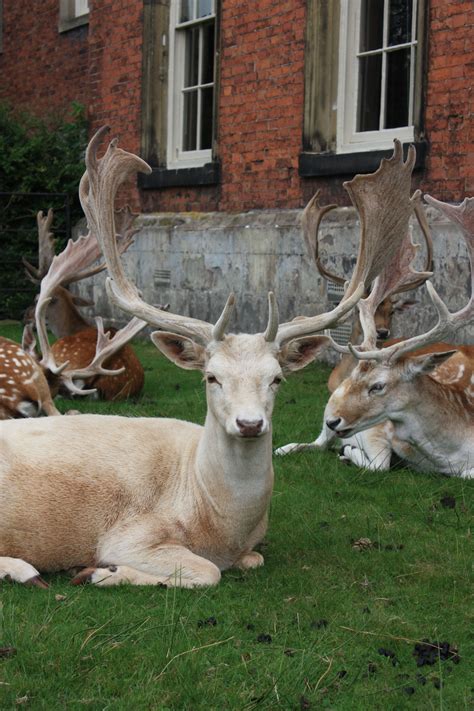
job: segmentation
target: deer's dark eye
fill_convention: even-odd
[[[376,393],[382,393],[386,386],[385,383],[380,383],[380,382],[372,385],[368,390],[369,394]]]
[[[279,385],[282,381],[282,377],[278,376],[277,376],[273,379],[272,384],[273,385]]]
[[[220,384],[216,377],[213,375],[208,374],[207,373],[206,378],[207,383],[212,384]]]

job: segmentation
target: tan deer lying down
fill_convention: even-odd
[[[275,298],[269,295],[269,321],[264,333],[234,335],[225,333],[234,304],[232,294],[215,326],[188,316],[170,314],[144,302],[123,271],[114,238],[113,202],[120,183],[137,170],[149,172],[149,166],[137,157],[117,148],[114,140],[101,160],[97,159],[98,145],[104,134],[103,129],[92,139],[86,154],[87,171],[81,183],[80,197],[90,228],[98,236],[111,277],[106,284],[110,296],[121,308],[160,329],[151,338],[160,351],[180,367],[201,370],[205,377],[208,409],[204,426],[176,420],[92,416],[4,422],[0,426],[0,575],[17,581],[41,583],[38,572],[86,566],[75,582],[86,579],[103,586],[127,581],[136,584],[163,584],[189,587],[217,584],[223,570],[230,567],[251,568],[263,565],[263,556],[254,549],[265,533],[273,482],[271,432],[271,419],[275,395],[283,375],[309,364],[325,338],[313,334],[331,326],[350,312],[362,294],[365,281],[372,281],[397,250],[398,219],[412,209],[409,196],[399,202],[385,234],[369,232],[361,242],[355,271],[342,302],[330,312],[279,325]]]
[[[436,471],[465,478],[474,478],[474,346],[451,346],[438,340],[453,337],[457,330],[474,320],[474,198],[467,199],[459,206],[445,204],[427,196],[426,200],[459,225],[467,244],[471,268],[471,295],[468,305],[452,315],[428,281],[429,294],[438,314],[438,323],[427,333],[399,342],[380,350],[375,349],[375,331],[373,315],[377,300],[370,298],[359,303],[364,334],[364,342],[360,348],[349,348],[360,362],[358,366],[332,395],[325,411],[326,425],[342,438],[351,437],[376,425],[383,429],[384,439],[378,443],[378,469],[389,468],[392,451],[415,468],[427,471]],[[355,445],[344,447],[344,456],[360,466],[371,466],[367,453]]]
[[[84,370],[94,358],[99,335],[97,327],[90,324],[79,311],[79,306],[92,306],[93,304],[70,292],[68,288],[71,284],[90,277],[105,270],[105,263],[97,263],[100,253],[95,236],[91,233],[70,243],[61,254],[55,257],[54,239],[51,230],[53,213],[50,209],[45,217],[41,211],[37,214],[39,253],[39,265],[37,269],[23,258],[28,275],[32,281],[42,285],[45,280],[48,285],[48,302],[47,311],[44,315],[50,329],[57,338],[51,348],[52,356],[60,363],[68,362],[68,368],[74,370]],[[116,371],[114,377],[108,373],[97,373],[83,379],[84,387],[89,391],[93,389],[100,398],[110,401],[124,399],[138,395],[142,391],[144,380],[144,370],[133,348],[127,341],[123,341],[121,347],[114,350],[105,365],[109,371]],[[137,230],[132,227],[136,216],[127,207],[115,212],[118,248],[122,255],[132,243]],[[32,306],[25,316],[26,321],[33,321],[36,309]],[[118,330],[109,328],[110,335],[114,336]],[[67,395],[67,388],[62,388],[58,383],[62,393]],[[44,297],[43,286],[39,298]]]

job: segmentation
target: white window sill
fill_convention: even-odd
[[[89,13],[77,17],[68,19],[63,18],[59,20],[58,29],[58,33],[63,33],[71,30],[81,26],[88,25],[89,23]]]

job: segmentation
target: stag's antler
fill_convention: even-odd
[[[453,338],[457,330],[474,319],[474,198],[466,198],[461,205],[455,206],[441,202],[427,195],[425,199],[431,205],[437,208],[451,220],[460,226],[467,245],[471,271],[471,294],[468,304],[455,313],[450,313],[433,286],[430,281],[426,283],[429,295],[436,309],[438,316],[437,324],[428,332],[411,338],[380,350],[373,350],[359,351],[350,345],[350,350],[358,360],[375,360],[381,362],[396,362],[405,354],[439,341],[448,341]]]
[[[103,367],[104,362],[116,353],[143,329],[147,324],[139,319],[133,317],[128,324],[111,336],[109,332],[104,332],[103,321],[101,317],[96,317],[97,331],[97,336],[96,351],[93,359],[89,365],[80,369],[75,369],[67,368],[63,374],[61,380],[64,385],[73,393],[83,395],[94,393],[96,389],[81,389],[75,385],[74,380],[81,379],[85,380],[98,375],[113,376],[121,374],[126,369],[123,367],[112,371]]]
[[[421,202],[419,190],[413,195],[411,208],[406,198],[409,197],[411,176],[416,153],[410,152],[406,164],[402,159],[402,148],[399,141],[395,141],[394,155],[388,160],[382,160],[380,167],[374,174],[357,176],[351,181],[344,184],[350,195],[354,205],[359,212],[362,230],[361,243],[359,249],[359,260],[365,254],[367,247],[367,226],[376,231],[380,230],[386,235],[379,243],[383,251],[384,239],[397,247],[397,240],[392,241],[392,235],[398,231],[403,239],[407,226],[407,219],[414,211],[426,243],[426,257],[424,270],[414,278],[399,286],[391,295],[417,288],[427,278],[422,276],[424,272],[430,272],[432,263],[432,242],[429,228]],[[346,281],[345,277],[334,274],[323,264],[319,255],[319,229],[321,221],[326,213],[338,206],[334,205],[320,206],[319,201],[319,190],[304,210],[302,221],[303,231],[306,244],[320,274],[327,280],[343,286]],[[375,271],[379,267],[377,254],[369,255]],[[364,279],[367,291],[371,288],[370,274]],[[400,199],[405,206],[405,210],[400,213],[398,207]],[[355,272],[353,279],[355,284],[360,278]]]
[[[55,255],[55,241],[54,236],[51,230],[54,214],[51,207],[45,217],[42,211],[37,212],[38,243],[38,249],[39,257],[38,268],[35,267],[23,257],[22,261],[26,269],[27,276],[35,283],[39,284],[47,272]]]
[[[109,127],[103,127],[92,137],[86,152],[86,172],[81,180],[79,192],[82,206],[88,221],[89,227],[97,236],[111,278],[107,279],[106,285],[109,296],[113,302],[126,312],[135,315],[162,330],[168,330],[179,335],[190,337],[205,345],[212,340],[221,340],[230,319],[234,303],[234,295],[230,295],[221,316],[215,326],[205,321],[170,313],[144,302],[135,286],[126,278],[115,241],[114,202],[118,187],[129,176],[138,171],[148,173],[152,170],[142,159],[117,147],[117,138],[111,141],[104,156],[100,159],[97,158],[97,151],[102,138],[109,131]]]

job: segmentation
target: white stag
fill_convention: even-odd
[[[188,317],[172,314],[145,303],[125,275],[116,245],[113,206],[117,189],[127,176],[150,168],[141,159],[118,148],[113,140],[101,160],[97,159],[97,148],[104,133],[101,129],[92,140],[86,153],[86,172],[80,184],[80,198],[91,229],[98,237],[111,277],[106,284],[111,297],[124,310],[160,329],[152,338],[159,350],[180,367],[201,370],[205,376],[208,407],[204,426],[170,419],[82,415],[72,418],[13,421],[0,423],[0,578],[8,576],[17,581],[45,585],[38,572],[86,566],[75,582],[87,579],[99,585],[111,585],[126,581],[136,584],[164,584],[188,587],[217,584],[222,570],[230,567],[253,568],[263,564],[263,556],[253,549],[264,537],[273,482],[271,432],[271,418],[275,394],[284,374],[309,364],[325,338],[314,334],[334,324],[351,310],[362,294],[364,281],[373,279],[385,258],[397,245],[377,244],[376,234],[365,242],[353,279],[341,304],[330,312],[279,325],[275,298],[269,294],[269,321],[264,334],[225,335],[235,300],[231,294],[216,325]]]

